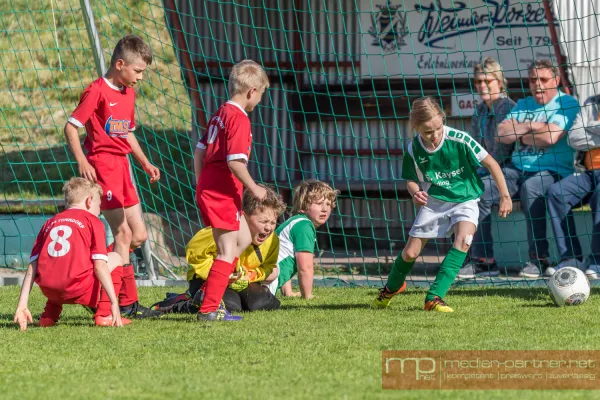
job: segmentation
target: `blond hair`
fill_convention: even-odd
[[[66,206],[67,208],[72,205],[83,201],[90,196],[96,196],[101,197],[103,193],[101,186],[86,179],[77,177],[74,177],[65,183],[62,190],[64,194]]]
[[[138,57],[148,65],[152,65],[153,58],[151,50],[149,46],[141,37],[134,35],[128,35],[119,40],[113,51],[113,54],[111,60],[111,66],[114,66],[120,58],[128,64],[134,62]]]
[[[238,94],[242,94],[253,88],[261,89],[270,87],[269,79],[263,67],[251,60],[243,60],[233,66],[231,73],[230,72],[228,87],[230,97]]]
[[[323,198],[330,201],[332,209],[336,207],[336,201],[339,191],[332,188],[326,183],[316,180],[303,180],[294,190],[292,209],[292,214],[297,214],[302,211],[306,211],[312,203],[316,202]]]
[[[411,129],[416,130],[421,125],[438,116],[444,119],[446,116],[439,104],[431,97],[424,97],[414,101],[409,116],[409,122]]]
[[[553,64],[551,60],[547,59],[535,59],[528,67],[528,73],[530,73],[535,70],[546,69],[550,69],[555,77],[558,77],[560,74],[559,68],[554,65]]]
[[[266,197],[262,200],[257,199],[249,190],[246,190],[243,195],[243,212],[248,215],[253,215],[266,209],[272,210],[278,218],[285,210],[286,205],[280,194],[276,193],[273,189],[263,184],[258,184],[266,190]]]
[[[505,78],[502,66],[499,64],[497,60],[492,57],[488,57],[484,59],[483,58],[482,62],[475,65],[473,71],[474,75],[481,74],[494,76],[493,77],[501,83],[501,89],[506,90],[508,83],[507,79]]]

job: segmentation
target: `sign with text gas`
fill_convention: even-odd
[[[556,62],[542,2],[538,0],[388,0],[361,0],[361,23],[363,51],[361,51],[361,73],[363,77],[382,78],[437,78],[470,77],[474,65],[487,55],[499,60],[507,77],[527,76],[526,68],[534,59],[549,58]]]

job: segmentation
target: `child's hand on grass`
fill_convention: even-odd
[[[111,304],[112,324],[112,326],[118,327],[122,327],[123,326],[121,318],[121,313],[120,308],[118,303],[114,304]]]
[[[26,308],[22,309],[17,309],[15,313],[14,319],[14,323],[18,325],[20,330],[23,331],[27,330],[27,323],[33,323],[32,315],[31,315],[30,311]]]

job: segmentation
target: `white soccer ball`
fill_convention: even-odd
[[[573,267],[565,267],[556,271],[549,280],[548,285],[550,295],[553,300],[559,307],[566,306],[571,306],[583,304],[588,298],[590,293],[590,285],[587,277],[580,269]]]

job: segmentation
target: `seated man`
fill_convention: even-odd
[[[231,312],[279,309],[280,303],[262,283],[272,272],[276,266],[279,250],[279,240],[274,231],[278,217],[282,214],[286,207],[280,195],[269,188],[265,187],[267,194],[262,201],[257,199],[248,191],[244,191],[243,202],[243,210],[246,215],[252,239],[252,245],[243,251],[238,261],[236,271],[231,275],[230,283],[223,297],[223,301],[226,309]],[[187,276],[189,287],[187,292],[181,295],[168,295],[167,299],[155,304],[150,308],[167,313],[197,313],[202,302],[203,296],[202,287],[209,273],[213,260],[216,256],[217,250],[212,234],[212,228],[208,227],[199,231],[190,241],[186,247],[186,258],[190,266]]]
[[[593,96],[586,100],[569,134],[569,145],[576,150],[582,152],[584,156],[582,170],[571,175],[550,186],[547,193],[548,212],[549,212],[557,246],[561,261],[555,269],[550,267],[547,271],[548,275],[565,266],[583,267],[583,259],[581,246],[575,230],[574,222],[570,213],[572,209],[580,204],[585,198],[590,197],[590,205],[593,217],[593,228],[591,238],[591,253],[588,259],[586,274],[590,279],[598,279],[600,271],[600,117],[599,112],[600,96]]]
[[[541,272],[549,267],[549,247],[546,235],[546,192],[549,186],[561,178],[570,175],[573,171],[574,152],[568,145],[566,135],[573,123],[580,108],[576,99],[558,90],[560,79],[557,70],[550,60],[536,60],[528,69],[531,96],[520,100],[498,127],[498,142],[508,144],[517,142],[517,147],[512,156],[512,166],[505,167],[505,174],[519,174],[518,186],[520,199],[526,219],[527,232],[529,248],[529,259],[524,265],[519,275],[528,278],[538,278]],[[480,204],[480,219],[485,218],[483,214],[491,212],[492,202],[488,193],[483,194]]]
[[[476,111],[472,118],[471,134],[493,158],[502,167],[510,163],[511,156],[514,149],[514,143],[506,144],[497,142],[497,127],[506,117],[516,103],[506,96],[507,82],[502,68],[496,60],[491,57],[486,57],[481,63],[474,66],[474,85],[481,99],[481,103],[477,106]],[[477,277],[487,277],[498,276],[500,272],[494,259],[492,232],[492,213],[487,213],[483,220],[480,215],[478,228],[474,235],[473,242],[468,259],[457,275],[458,279],[471,279]],[[494,181],[486,168],[481,167],[478,171],[485,186],[484,193],[488,195],[488,202],[499,205],[500,197]],[[512,175],[503,170],[510,196],[514,196],[517,190],[518,173]]]

